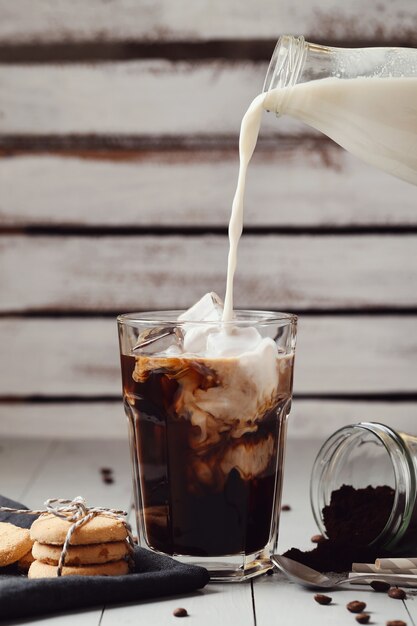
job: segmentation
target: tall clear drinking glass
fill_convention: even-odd
[[[227,581],[243,580],[264,572],[271,567],[270,557],[277,545],[287,417],[291,404],[297,318],[290,314],[259,311],[237,311],[233,322],[178,322],[181,311],[160,311],[148,313],[120,315],[118,319],[125,412],[128,418],[138,532],[140,545],[186,562],[202,565],[210,571],[211,579]],[[262,345],[235,356],[223,356],[204,356],[185,352],[178,347],[184,332],[224,333],[233,344],[233,335],[243,328],[250,328]]]

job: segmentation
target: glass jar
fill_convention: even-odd
[[[352,49],[330,47],[306,42],[304,38],[286,35],[280,37],[271,59],[263,87],[265,94],[264,108],[274,111],[277,116],[288,115],[303,122],[327,135],[343,147],[363,160],[402,179],[417,184],[417,49],[389,47]]]
[[[323,509],[330,504],[331,495],[343,485],[350,485],[356,489],[386,485],[394,490],[392,509],[381,532],[367,543],[368,545],[386,550],[416,548],[417,544],[417,513],[416,498],[417,476],[417,437],[396,431],[384,424],[363,422],[344,427],[337,431],[324,443],[317,456],[313,467],[310,486],[310,495],[313,514],[321,533],[327,537],[323,516]]]

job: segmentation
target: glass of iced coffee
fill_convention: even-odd
[[[242,580],[264,572],[271,567],[269,557],[276,549],[278,531],[287,417],[290,411],[297,321],[295,315],[265,311],[235,311],[233,321],[224,323],[221,319],[221,301],[213,294],[207,294],[188,311],[166,311],[121,315],[118,319],[125,412],[128,418],[139,542],[141,546],[186,562],[202,565],[210,571],[211,579],[225,581]]]

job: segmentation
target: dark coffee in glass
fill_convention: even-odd
[[[252,354],[224,357],[204,357],[186,354],[148,354],[144,351],[132,354],[131,342],[126,341],[126,328],[121,328],[121,355],[124,401],[129,420],[137,515],[141,542],[150,549],[205,565],[217,579],[243,578],[266,569],[277,537],[286,423],[291,401],[293,365],[295,322],[291,316],[280,321],[287,329],[280,335],[290,346],[286,352],[274,348],[274,354],[268,354],[265,379],[262,371],[254,372],[258,365]],[[265,343],[274,344],[270,336]]]

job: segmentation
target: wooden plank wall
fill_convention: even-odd
[[[414,0],[351,1],[327,0],[202,1],[58,0],[0,1],[0,435],[103,437],[124,436],[120,391],[115,315],[125,311],[188,306],[209,289],[224,293],[227,246],[227,224],[237,171],[237,137],[241,117],[252,98],[259,92],[276,38],[282,33],[304,34],[309,41],[345,46],[398,44],[417,47],[417,7]],[[414,431],[417,413],[417,189],[362,164],[321,135],[291,120],[266,115],[261,137],[249,174],[245,224],[236,283],[236,305],[292,310],[301,316],[290,434],[323,437],[345,423],[371,419]]]

